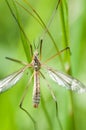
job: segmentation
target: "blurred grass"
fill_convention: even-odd
[[[86,84],[85,78],[86,72],[86,50],[85,52],[86,44],[86,39],[85,35],[86,27],[86,18],[85,14],[86,8],[85,9],[86,1],[84,0],[75,0],[71,1],[63,2],[63,5],[60,5],[55,17],[49,29],[55,40],[59,50],[64,48],[66,44],[69,44],[71,51],[72,55],[69,57],[67,53],[62,54],[63,61],[64,65],[67,70],[71,65],[72,75],[76,77]],[[0,4],[0,60],[0,78],[5,76],[18,69],[20,66],[15,63],[5,60],[4,57],[7,56],[23,60],[23,61],[27,61],[19,33],[20,33],[19,29],[8,8],[5,1],[1,1]],[[29,118],[19,108],[19,104],[22,94],[27,83],[27,81],[30,76],[30,71],[29,76],[25,75],[23,79],[16,86],[10,90],[0,95],[0,130],[13,130],[11,129],[19,130],[29,130],[27,129],[33,130],[33,124]],[[58,103],[59,111],[59,116],[64,130],[86,130],[86,104],[85,102],[86,94],[82,94],[80,95],[73,93],[70,96],[70,92],[58,86],[54,83],[51,80],[52,88],[56,95]],[[37,122],[40,130],[56,130],[56,129],[60,130],[59,125],[56,119],[55,112],[55,105],[45,83],[41,80],[41,88],[42,98],[38,109],[35,110],[32,105],[32,97],[33,81],[31,84],[31,88],[30,88],[26,97],[24,105],[28,110]],[[31,16],[18,6],[19,13],[22,21],[23,27],[32,45],[33,42],[38,43],[41,36],[43,30],[39,24]],[[55,0],[51,2],[48,0],[47,1],[43,0],[37,0],[36,3],[32,0],[29,1],[32,5],[40,15],[45,23],[47,24],[50,16],[51,16],[52,12],[57,1]],[[50,39],[47,34],[43,43],[43,48],[42,61],[43,61],[52,55],[56,53],[56,50]],[[63,69],[60,62],[58,58],[56,58],[47,64],[53,67],[61,70]],[[69,61],[71,57],[71,62]]]

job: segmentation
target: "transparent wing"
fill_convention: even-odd
[[[71,90],[74,91],[79,92],[77,93],[81,93],[86,92],[86,86],[78,80],[74,78],[69,75],[63,73],[59,71],[56,71],[50,68],[47,68],[49,76],[50,76],[52,80],[53,80],[57,83],[59,84],[57,85],[61,85],[61,86]]]
[[[15,72],[12,74],[8,76],[1,80],[0,81],[0,93],[1,93],[7,90],[17,83],[21,78],[23,75],[26,68],[26,67],[23,68],[19,70],[20,71]]]

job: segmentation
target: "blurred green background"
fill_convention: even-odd
[[[67,71],[71,68],[71,75],[75,77],[81,81],[86,84],[86,40],[86,7],[85,9],[86,1],[84,0],[72,0],[65,1],[67,0],[62,0],[57,11],[55,16],[49,28],[49,30],[53,37],[56,43],[56,45],[60,50],[66,47],[66,46],[70,46],[71,54],[67,53],[62,53],[62,61],[57,58],[52,60],[47,64],[58,70],[69,72]],[[22,66],[14,62],[9,61],[5,59],[6,56],[22,60],[28,62],[22,45],[19,28],[11,14],[5,0],[0,2],[0,79],[6,76],[22,67]],[[31,73],[28,69],[28,76],[26,73],[23,77],[21,81],[10,90],[0,95],[0,130],[34,130],[33,124],[29,117],[19,108],[19,103],[26,85],[31,74]],[[53,82],[49,80],[53,90],[57,98],[58,106],[58,113],[63,129],[64,130],[86,130],[86,94],[81,94],[73,93],[59,86]],[[41,97],[41,101],[38,109],[33,108],[32,100],[33,82],[29,85],[31,86],[25,99],[24,105],[25,107],[33,117],[36,122],[37,122],[38,126],[38,130],[60,130],[59,124],[56,118],[55,104],[52,98],[45,82],[40,77]],[[44,30],[35,19],[24,10],[18,5],[17,6],[23,27],[31,43],[35,42],[36,44],[39,42]],[[33,1],[35,0],[29,0],[33,7],[40,15],[42,19],[45,22],[46,26],[48,22],[58,0],[39,0]],[[48,58],[57,52],[56,48],[49,37],[46,33],[46,37],[44,38],[42,56],[42,62]],[[29,9],[28,6],[19,0],[23,6]],[[10,4],[10,5],[15,12],[14,6]],[[48,76],[45,72],[45,75],[48,79]],[[11,2],[11,0],[8,1]]]

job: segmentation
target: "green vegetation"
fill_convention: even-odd
[[[44,61],[54,54],[69,45],[71,52],[71,56],[68,51],[63,52],[60,56],[58,56],[47,63],[47,64],[55,69],[63,71],[75,77],[81,81],[86,84],[85,78],[86,74],[86,42],[86,38],[85,34],[86,28],[86,7],[85,9],[86,1],[84,0],[79,0],[71,1],[61,0],[57,11],[48,29],[55,41],[55,45],[53,41],[49,34],[43,35],[45,30],[45,26],[40,21],[36,15],[37,20],[33,18],[33,16],[26,11],[16,3],[16,7],[12,2],[12,0],[9,0],[10,6],[15,14],[24,32],[19,29],[18,25],[12,15],[5,1],[0,1],[0,79],[8,75],[22,67],[23,66],[13,62],[9,61],[5,59],[6,56],[28,62],[30,62],[31,58],[30,54],[29,47],[27,47],[27,41],[23,34],[25,32],[32,46],[35,42],[36,46],[40,40],[41,36],[44,36],[43,45],[42,58],[42,62]],[[25,74],[21,80],[10,90],[0,95],[0,130],[34,130],[33,124],[29,117],[19,108],[19,103],[21,99],[24,90],[26,86],[32,72],[28,70],[27,74]],[[48,78],[48,76],[45,72],[45,75],[49,81],[55,94],[57,98],[58,106],[58,113],[63,129],[64,130],[86,130],[86,94],[78,94],[67,90],[59,86]],[[38,130],[60,130],[59,124],[56,118],[55,104],[51,96],[46,84],[42,78],[40,78],[41,100],[38,109],[33,108],[32,99],[33,83],[33,79],[29,87],[28,93],[25,99],[24,106],[29,112],[37,123],[38,125]],[[38,0],[34,2],[34,0],[28,0],[32,6],[42,18],[43,22],[47,25],[54,9],[57,2],[57,0],[52,1],[48,0]],[[20,0],[19,2],[27,9],[31,11],[32,15],[34,14],[27,4]]]

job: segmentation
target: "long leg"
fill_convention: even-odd
[[[58,48],[55,41],[54,40],[53,36],[52,35],[49,31],[46,25],[40,16],[36,11],[31,5],[29,2],[30,1],[24,0],[23,0],[31,9],[33,12],[33,14],[27,9],[17,1],[15,2],[20,6],[24,9],[24,10],[30,14],[31,14],[32,17],[36,19],[34,20],[38,20],[37,21],[41,26],[44,30],[45,28],[45,32],[47,32],[51,39],[51,40],[55,47],[58,52]],[[36,16],[36,17],[35,18],[35,16]]]
[[[67,47],[63,49],[54,55],[47,59],[44,63],[45,64],[49,61],[54,58],[58,55],[59,55],[66,50],[70,50],[69,51],[71,55],[70,49],[71,48]]]
[[[30,62],[31,56],[29,52],[30,51],[30,45],[31,45],[29,38],[27,36],[22,26],[22,24],[20,18],[19,18],[18,10],[17,10],[17,7],[16,8],[15,1],[14,0],[12,0],[12,4],[13,4],[14,9],[12,9],[8,0],[5,0],[8,6],[9,9],[19,28],[20,29],[21,40],[22,40],[22,43],[25,51],[26,57],[27,57],[27,59]],[[13,11],[15,9],[16,12],[14,13],[14,11]],[[29,59],[28,58],[29,57]],[[16,15],[15,15],[16,14]]]
[[[4,57],[8,60],[13,61],[23,65],[27,65],[27,63],[19,60],[17,59],[12,58],[8,57]]]
[[[43,42],[45,36],[48,30],[48,29],[50,26],[53,20],[56,13],[61,0],[58,0],[58,1],[54,10],[50,18],[48,23],[45,28],[43,34],[41,35],[40,42],[40,53],[41,51],[40,55],[40,59],[41,59],[42,49],[41,50],[42,47],[41,46]]]
[[[55,103],[56,109],[56,116],[61,130],[63,130],[62,125],[59,118],[58,113],[58,106],[56,97],[52,89],[51,88],[50,84],[49,83],[46,79],[44,75],[40,72],[43,78],[47,84],[48,87],[50,91],[52,97]]]
[[[23,0],[30,8],[32,11],[32,13],[26,8],[17,1],[16,2],[19,6],[25,10],[28,14],[32,14],[31,15],[41,26],[45,31],[43,32],[47,32],[47,33],[51,40],[53,45],[54,45],[55,48],[58,53],[59,51],[59,49],[52,35],[48,29],[45,23],[40,16],[39,13],[36,12],[36,11],[29,2],[30,1],[24,0]],[[64,68],[64,65],[62,61],[62,58],[59,54],[59,59],[61,62],[62,67]],[[57,2],[55,10],[57,10],[58,8],[58,6],[61,0],[57,0],[59,1]],[[49,22],[52,23],[52,22],[53,21]],[[56,12],[57,11],[55,11],[55,12]],[[43,43],[43,40],[42,41]]]
[[[61,1],[62,0],[58,0],[56,4],[55,8],[52,14],[46,27],[41,37],[42,43],[43,41],[43,40],[45,36],[45,35],[47,32],[47,28],[49,28],[56,14],[58,8]]]
[[[28,88],[33,77],[33,73],[32,76],[31,76],[26,88],[21,99],[19,106],[30,118],[32,121],[34,125],[34,130],[37,130],[36,122],[27,110],[23,107],[23,103],[26,95],[27,93]]]

